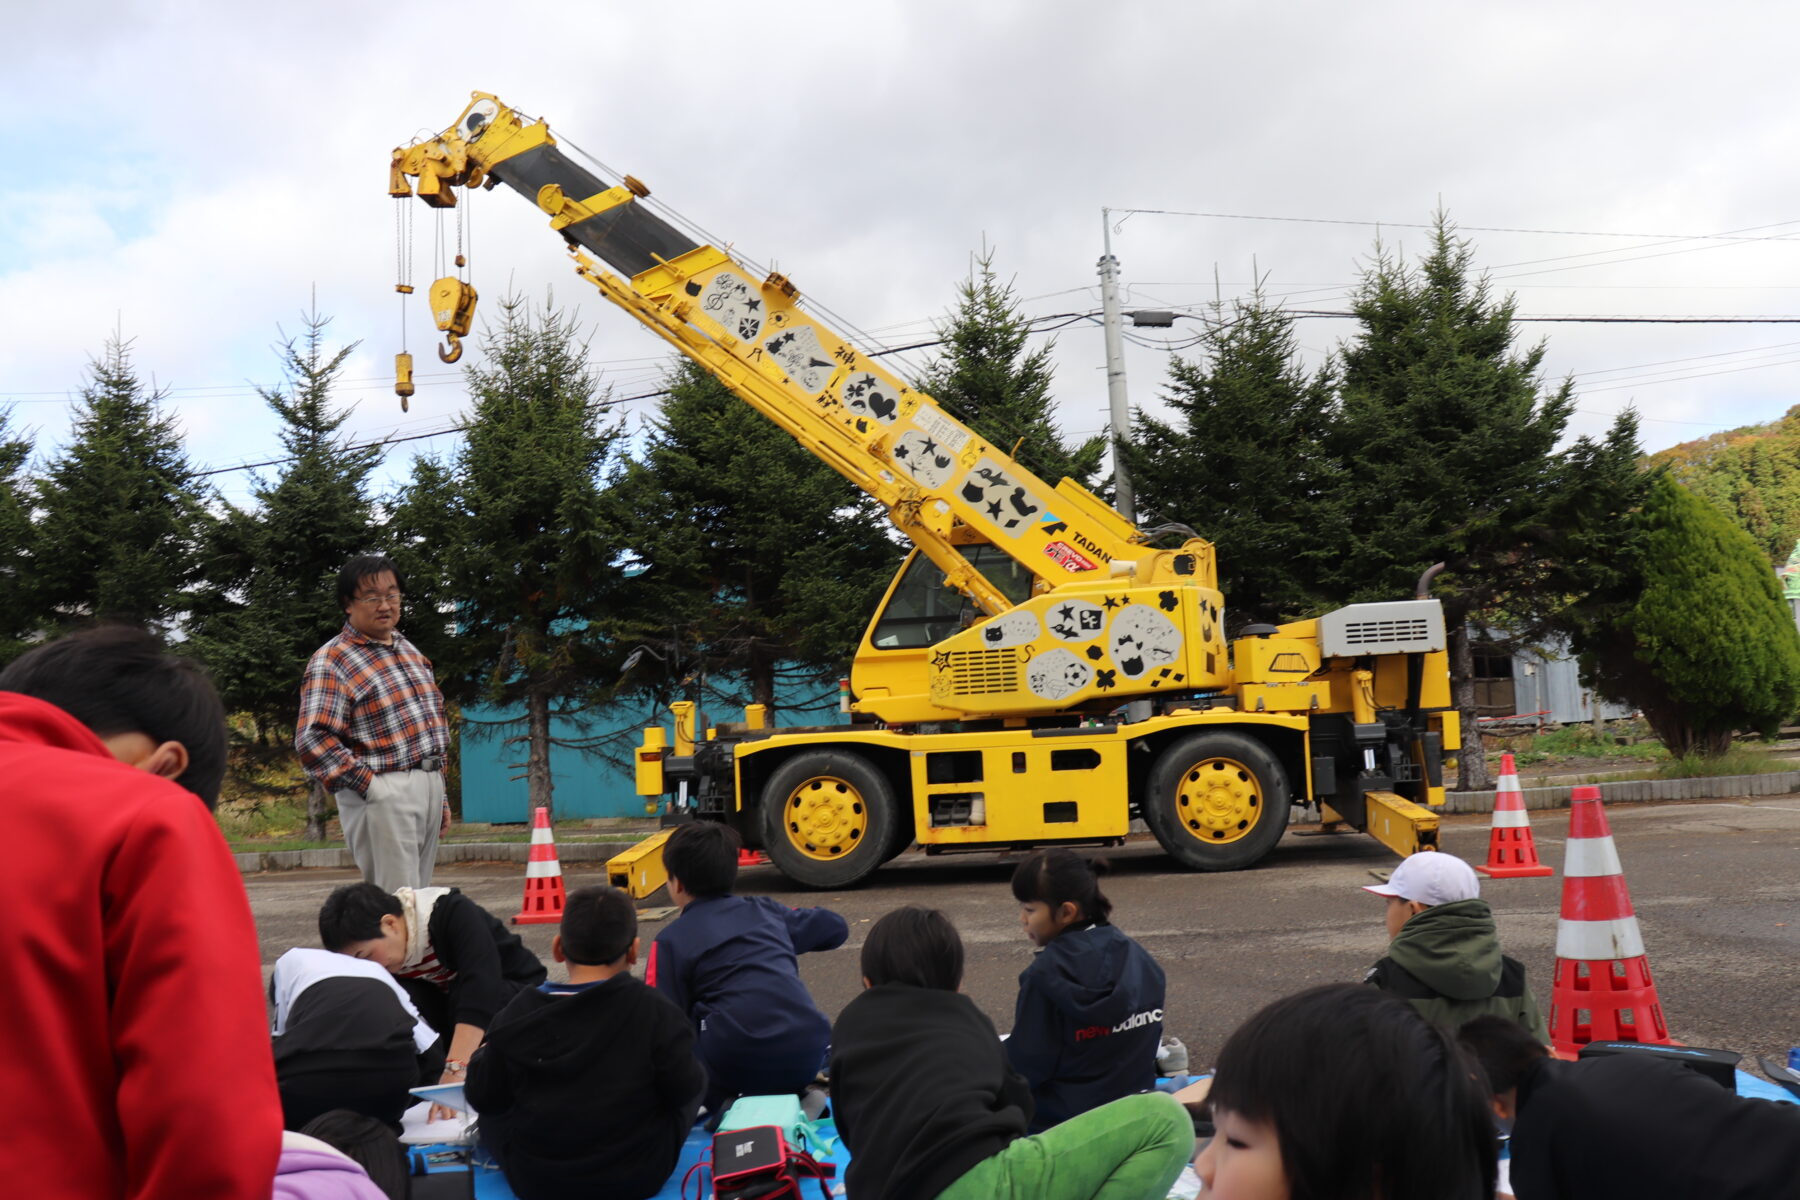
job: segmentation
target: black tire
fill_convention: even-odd
[[[1226,871],[1250,867],[1274,848],[1285,831],[1289,818],[1290,792],[1285,770],[1265,745],[1244,733],[1221,731],[1191,733],[1170,745],[1158,758],[1149,775],[1140,811],[1160,844],[1185,867],[1205,871]]]
[[[786,876],[805,887],[818,890],[835,890],[859,885],[891,856],[898,816],[894,793],[885,775],[863,757],[849,751],[813,750],[798,754],[773,772],[761,791],[764,847],[773,862]]]

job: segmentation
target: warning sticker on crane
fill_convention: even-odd
[[[763,343],[764,347],[796,384],[809,393],[821,393],[829,380],[834,364],[825,350],[815,329],[808,325],[797,325],[772,336]]]
[[[760,334],[765,314],[764,306],[758,289],[747,279],[730,271],[723,271],[713,277],[700,297],[700,306],[703,312],[732,335],[744,340],[753,340]]]
[[[1044,507],[1027,490],[990,458],[982,457],[963,481],[960,491],[962,499],[977,510],[1002,532],[1013,539],[1020,536],[1032,525],[1032,519]]]
[[[971,436],[970,431],[936,409],[927,405],[921,407],[913,419],[915,424],[953,454],[960,452]]]
[[[1074,572],[1095,570],[1098,565],[1065,542],[1055,540],[1045,547],[1044,554],[1066,570]]]

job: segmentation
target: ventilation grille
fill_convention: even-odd
[[[1338,657],[1398,653],[1419,653],[1443,650],[1446,645],[1442,607],[1435,599],[1351,605],[1327,614],[1319,620],[1321,647],[1327,656]]]
[[[974,696],[1016,692],[1020,686],[1019,671],[1022,661],[1017,649],[962,651],[949,653],[946,668],[950,681],[951,694],[957,696]]]

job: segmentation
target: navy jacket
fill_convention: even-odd
[[[1030,1083],[1036,1108],[1030,1131],[1034,1133],[1111,1101],[1152,1088],[1156,1080],[1155,1057],[1162,1036],[1165,981],[1163,970],[1140,946],[1110,924],[1067,929],[1043,948],[1020,976],[1013,1029],[1005,1045],[1011,1065]]]
[[[830,1022],[817,1008],[798,974],[797,954],[835,948],[848,938],[845,918],[824,908],[793,909],[765,897],[721,895],[695,898],[676,920],[656,934],[646,971],[646,980],[688,1014],[696,1031],[700,1057],[720,1085],[734,1091],[753,1084],[761,1066],[777,1067],[804,1060],[808,1079],[823,1062],[830,1035]]]

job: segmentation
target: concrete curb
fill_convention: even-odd
[[[1598,784],[1603,802],[1614,803],[1691,800],[1720,798],[1782,795],[1800,791],[1800,770],[1750,775],[1662,780],[1618,781]],[[1489,790],[1476,792],[1449,792],[1443,811],[1450,813],[1491,813],[1494,809],[1495,792]],[[1558,786],[1521,789],[1527,810],[1568,808],[1572,784]]]
[[[356,865],[347,847],[319,849],[238,853],[234,855],[240,874],[313,868],[354,869]],[[439,845],[436,860],[439,865],[476,862],[528,862],[530,843],[451,843]],[[629,847],[631,842],[569,842],[557,844],[558,859],[563,863],[603,863]]]

